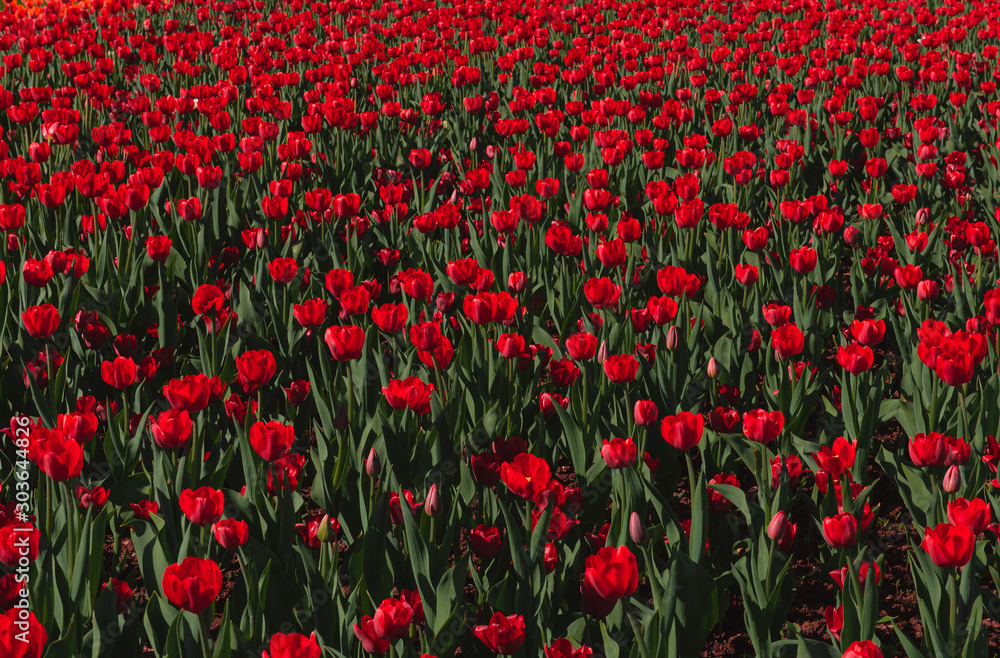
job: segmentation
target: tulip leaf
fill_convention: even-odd
[[[400,507],[403,519],[404,531],[406,539],[406,551],[409,555],[412,569],[423,604],[428,625],[432,628],[436,628],[436,587],[430,582],[432,577],[429,550],[425,541],[421,535],[420,530],[409,504],[404,498],[400,496]]]

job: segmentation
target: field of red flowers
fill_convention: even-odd
[[[0,417],[11,420],[0,441],[0,657],[290,658],[509,656],[528,658],[755,656],[779,658],[984,657],[999,650],[1000,388],[998,229],[1000,3],[951,0],[575,0],[332,0],[53,0],[8,6],[0,14],[0,332]]]

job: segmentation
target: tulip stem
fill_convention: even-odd
[[[626,613],[635,636],[636,643],[639,649],[640,655],[644,658],[649,658],[649,654],[647,649],[638,624],[635,619],[633,614],[628,610]]]
[[[210,626],[206,620],[206,612],[196,615],[198,619],[200,632],[200,642],[204,656],[212,656],[212,646],[210,632]]]
[[[953,573],[949,575],[949,579],[950,617],[951,630],[953,639],[957,639],[958,633],[957,625],[958,591],[957,585],[959,576],[957,566]]]
[[[647,577],[649,581],[653,598],[654,605],[658,605],[662,597],[659,581],[659,576],[654,574],[655,565],[652,560],[651,555],[645,546],[641,546],[641,551],[646,565]]]
[[[251,581],[241,554],[241,548],[237,550],[236,555],[237,560],[240,571],[243,575],[248,593],[248,600],[252,585]],[[249,636],[252,640],[256,637],[255,632],[255,606],[251,605],[248,607],[250,632]]]
[[[75,556],[77,545],[77,534],[76,530],[77,526],[77,515],[74,503],[75,497],[69,480],[63,482],[68,531],[67,544],[68,550],[69,566],[68,572],[73,574],[75,565]]]
[[[968,441],[972,438],[969,435],[970,431],[967,414],[965,390],[966,386],[964,383],[962,386],[958,388],[959,396],[959,405],[961,414],[963,435]]]

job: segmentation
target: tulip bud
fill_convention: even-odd
[[[345,404],[341,404],[333,419],[333,426],[337,429],[346,429],[348,425],[347,407]]]
[[[493,159],[497,153],[497,148],[493,145],[486,145],[485,152],[488,159]]]
[[[474,137],[470,140],[469,146],[469,150],[471,151],[475,151],[477,147],[477,139],[478,138]]]
[[[849,226],[844,229],[844,237],[845,243],[851,246],[857,245],[860,241],[860,231],[854,226]]]
[[[381,471],[380,466],[381,467],[379,458],[374,448],[372,448],[367,459],[365,461],[365,468],[366,472],[369,476],[373,477]]]
[[[709,361],[706,369],[706,373],[709,378],[714,379],[718,376],[719,372],[717,363],[715,358],[711,357]]]
[[[324,514],[319,523],[316,534],[318,539],[322,542],[328,542],[332,540],[333,536],[333,531],[328,514]]]
[[[602,340],[601,344],[598,350],[596,358],[598,363],[603,364],[606,360],[608,356],[608,346],[606,340]]]
[[[668,330],[666,340],[666,348],[671,351],[677,348],[679,341],[679,332],[676,326],[671,326]]]
[[[523,292],[527,283],[527,278],[524,272],[512,272],[508,278],[508,287],[512,290],[518,293]]]
[[[955,493],[961,488],[962,476],[960,468],[957,464],[952,464],[947,470],[942,483],[942,487],[946,493]]]
[[[774,541],[779,541],[785,534],[787,527],[787,516],[785,511],[778,511],[772,518],[767,527],[767,536]]]
[[[637,512],[633,511],[630,516],[629,523],[629,530],[630,536],[634,543],[641,545],[645,544],[648,540],[649,536],[645,525]]]
[[[443,509],[443,505],[441,499],[436,483],[431,485],[425,500],[424,509],[424,513],[430,516],[436,516],[442,513]]]
[[[915,221],[917,227],[922,226],[927,223],[929,218],[930,212],[929,208],[921,208],[917,211]]]

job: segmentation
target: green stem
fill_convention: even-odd
[[[212,645],[210,631],[210,626],[207,622],[206,617],[207,611],[200,614],[196,615],[198,619],[200,632],[199,633],[200,644],[202,648],[202,655],[207,657],[212,655]]]
[[[649,654],[639,628],[638,624],[635,619],[633,614],[630,612],[626,612],[627,616],[634,633],[636,642],[639,649],[639,652],[642,658],[649,658]]]
[[[958,597],[957,586],[959,577],[957,567],[953,573],[949,575],[949,581],[948,585],[949,589],[950,607],[950,621],[952,637],[957,639],[958,631],[957,625],[958,623],[957,611],[958,607]]]
[[[248,592],[253,591],[250,589],[256,585],[251,582],[241,554],[238,550],[237,555],[236,555],[240,571],[243,574]],[[254,606],[248,606],[249,620],[249,638],[255,638],[255,615]]]
[[[69,573],[74,573],[76,548],[78,544],[77,537],[77,512],[75,502],[75,498],[70,481],[63,482],[68,529],[67,546],[69,548],[68,557]]]

